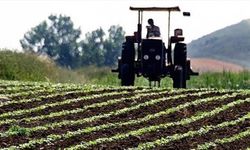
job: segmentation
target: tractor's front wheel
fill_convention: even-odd
[[[121,85],[124,86],[133,86],[134,84],[135,77],[134,68],[132,65],[126,64],[122,64],[121,67],[121,77],[120,75],[121,79]]]

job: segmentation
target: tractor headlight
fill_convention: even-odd
[[[158,55],[156,55],[155,58],[156,60],[160,60],[162,58]]]
[[[144,60],[148,60],[149,58],[149,56],[147,55],[145,55],[143,56]]]

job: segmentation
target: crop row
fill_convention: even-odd
[[[84,86],[75,85],[71,84],[72,85],[64,84],[57,84],[46,83],[42,84],[36,84],[32,86],[30,85],[27,86],[22,84],[23,85],[18,85],[14,86],[16,85],[11,86],[3,84],[1,85],[0,86],[3,86],[1,87],[0,88],[0,93],[3,94],[7,95],[7,94],[9,95],[14,94],[19,92],[23,92],[33,90],[33,91],[36,90],[49,88],[50,89],[57,89],[55,88],[62,89],[67,87],[76,88],[84,88]]]
[[[45,88],[46,87],[38,86],[33,86],[31,87],[24,87],[26,88],[22,87],[12,87],[0,88],[0,93],[3,94],[14,94],[20,92],[28,91],[33,90],[31,91],[38,90]]]
[[[9,95],[14,94],[20,92],[34,91],[41,89],[54,89],[58,88],[59,89],[63,89],[68,87],[73,88],[85,88],[89,86],[83,86],[71,84],[56,84],[46,83],[46,82],[42,84],[41,83],[39,84],[34,84],[33,86],[29,85],[27,86],[24,84],[20,85],[22,86],[15,85],[17,86],[10,86],[7,84],[8,85],[2,84],[0,84],[0,92],[1,94],[5,94],[7,97],[7,93]]]
[[[98,85],[93,85],[87,84],[83,85],[79,84],[63,83],[57,83],[41,82],[37,82],[21,81],[14,81],[0,80],[0,89],[23,89],[35,87],[46,87],[48,88],[52,86],[59,87],[77,87],[81,87],[98,88],[102,88],[106,86]],[[128,88],[134,88],[132,87],[125,87]]]
[[[120,98],[118,99],[113,99],[107,102],[97,103],[90,105],[85,106],[82,108],[75,109],[71,110],[64,110],[48,114],[48,115],[35,116],[35,117],[24,118],[20,120],[12,119],[6,119],[2,121],[0,121],[0,125],[3,124],[18,123],[19,121],[24,122],[30,122],[45,119],[57,117],[64,116],[70,114],[74,114],[78,113],[83,112],[90,108],[99,107],[112,104],[113,103],[121,102],[125,100],[128,100],[128,98],[124,98],[120,99]],[[131,110],[138,109],[144,106],[151,105],[155,104],[161,101],[168,100],[165,98],[161,98],[157,100],[151,100],[151,101],[136,105],[136,106],[130,108],[130,109],[126,108],[123,110],[125,110],[124,112]],[[186,93],[181,95],[176,95],[178,96],[167,98],[170,99],[177,99],[183,97],[187,97]],[[205,93],[209,93],[210,91],[208,92],[203,92],[192,94],[195,95],[200,95]],[[103,115],[99,117],[102,118],[110,116],[112,114],[105,116]],[[139,96],[134,96],[129,99],[134,99],[138,97]],[[155,93],[152,93],[148,95],[151,95]],[[178,94],[178,92],[175,93]],[[156,93],[157,95],[159,94],[157,93]],[[10,114],[12,113],[7,113]],[[180,90],[179,92],[181,92]],[[27,113],[29,113],[28,111]],[[144,94],[145,96],[145,93]]]
[[[102,89],[106,88],[111,89],[109,88],[122,89],[135,89],[138,87],[107,87],[99,85],[87,85],[67,84],[63,84],[57,83],[59,84],[53,84],[45,82],[30,82],[10,81],[0,81],[0,95],[4,95],[6,97],[10,97],[8,98],[15,97],[29,95],[33,94],[33,95],[45,92],[60,91],[67,91],[71,89],[74,90],[85,90]],[[197,89],[200,90],[206,90],[204,89]]]
[[[230,96],[224,95],[223,97],[219,96],[203,99],[199,99],[197,100],[192,102],[188,102],[184,104],[179,105],[179,106],[164,110],[154,114],[150,114],[142,118],[138,118],[134,120],[127,121],[127,122],[109,123],[108,126],[104,126],[104,127],[115,128],[127,125],[132,125],[139,124],[143,122],[146,122],[152,119],[158,118],[165,115],[179,111],[182,109],[183,109],[192,105],[196,105],[200,104],[214,100],[219,100],[225,98],[234,97],[235,95]],[[80,120],[76,120],[76,121],[72,123],[66,121],[58,124],[57,123],[52,125],[52,127],[50,124],[50,128],[59,127],[63,125],[71,125],[82,124],[88,122],[88,123],[99,120],[98,119],[98,118],[103,118],[104,115],[99,115],[99,117],[98,116],[94,116],[90,118],[85,118]],[[116,114],[114,116],[116,116],[120,115],[124,113],[128,113],[131,111],[125,111],[127,112],[120,111],[120,113],[115,113],[115,111],[113,111],[109,113],[111,114]],[[102,129],[102,128],[96,127],[93,128],[97,129]],[[93,118],[97,118],[97,119],[93,119]],[[104,129],[106,129],[107,128],[103,128]],[[37,129],[36,127],[35,129]]]
[[[33,108],[27,109],[23,109],[10,112],[5,112],[7,113],[0,114],[0,119],[3,118],[7,117],[23,115],[25,114],[32,113],[34,112],[43,110],[47,108],[51,108],[57,106],[68,104],[69,104],[82,101],[86,101],[86,100],[98,98],[103,97],[119,95],[126,94],[128,93],[128,91],[125,91],[121,92],[113,92],[101,94],[95,94],[90,96],[86,96],[77,98],[69,99],[62,101],[57,101],[53,103],[50,103],[38,106]],[[135,91],[136,93],[139,91]]]
[[[178,111],[182,109],[191,105],[195,105],[202,104],[202,103],[218,99],[223,99],[223,97],[219,97],[217,95],[217,98],[213,97],[214,98],[210,98],[204,99],[199,102],[201,100],[194,101],[195,102],[186,103],[175,108],[168,109],[164,112],[159,112],[158,114],[152,115],[147,116],[141,119],[129,121],[127,122],[121,123],[107,124],[99,126],[86,128],[85,129],[72,132],[69,132],[65,134],[59,135],[50,135],[46,138],[43,138],[39,140],[30,141],[28,145],[40,144],[44,142],[51,142],[57,139],[57,140],[61,138],[69,138],[76,135],[83,134],[87,132],[99,130],[112,127],[121,126],[131,124],[131,125],[140,123],[140,122],[149,120],[153,118],[153,117],[157,117]],[[87,121],[95,121],[95,119],[93,119],[96,118],[95,116],[90,118],[85,119],[85,123]],[[165,127],[161,125],[159,126],[155,126],[157,130],[157,127]],[[225,98],[229,97],[227,96],[229,95],[225,96],[224,97]],[[234,93],[233,95],[235,96]],[[178,98],[177,96],[176,99]],[[113,112],[116,113],[118,112]],[[100,116],[99,118],[101,119]]]
[[[51,88],[44,88],[39,90],[31,91],[33,90],[27,91],[23,91],[18,93],[6,94],[2,95],[9,98],[9,99],[16,100],[18,98],[19,100],[21,96],[21,98],[24,97],[28,96],[30,97],[34,97],[38,95],[43,95],[52,93],[57,92],[63,92],[67,91],[71,90],[69,91],[80,90],[85,90],[79,87],[74,88],[70,87],[64,88],[55,88],[51,87],[53,88],[49,87]]]
[[[40,90],[31,91],[33,90],[27,91],[21,91],[18,93],[5,94],[3,95],[9,98],[11,98],[23,96],[28,96],[26,95],[32,96],[32,95],[34,96],[38,94],[50,93],[57,92],[71,91],[77,90],[81,90],[86,91],[90,89],[94,89],[94,88],[87,86],[65,86],[63,87],[59,86],[56,86],[52,87],[46,87]]]
[[[160,102],[165,101],[166,101],[169,99],[177,99],[189,96],[201,95],[207,93],[211,92],[210,91],[208,92],[201,92],[188,95],[186,94],[177,95],[172,97],[167,98],[163,98],[155,99],[141,103],[132,107],[122,109],[117,112],[113,113],[105,114],[107,115],[102,115],[101,118],[104,118],[112,116],[110,115],[120,114],[120,112],[125,112],[137,109],[140,109],[146,106],[151,105],[155,105]],[[52,113],[48,115],[38,116],[29,118],[25,118],[20,121],[22,121],[29,122],[44,119],[53,118],[59,116],[63,116],[71,114],[75,114],[83,112],[90,107],[94,107],[103,106],[103,104],[99,105],[101,104],[96,103],[91,106],[85,106],[82,108],[80,108],[72,110],[59,111],[54,113]],[[121,101],[127,100],[127,98],[122,98],[124,99],[117,99],[110,101],[106,104],[104,105],[108,105],[118,101],[118,102]],[[131,98],[132,99],[136,98],[136,96]]]
[[[32,90],[31,91],[32,87],[22,87],[17,87],[17,90],[15,90],[15,87],[10,88],[13,90],[14,88],[14,91],[10,91],[7,89],[6,91],[6,88],[0,88],[5,93],[1,94],[0,93],[0,97],[6,97],[9,99],[16,100],[22,99],[26,97],[36,97],[40,95],[44,96],[46,94],[52,94],[56,92],[65,93],[63,92],[78,91],[85,91],[83,92],[93,91],[97,89],[99,90],[103,89],[108,90],[115,90],[119,91],[124,90],[134,90],[139,88],[137,87],[105,87],[97,85],[83,85],[59,84],[53,84],[50,86],[44,86],[44,87]],[[27,90],[26,88],[27,88],[29,89]],[[143,89],[141,88],[140,88],[138,89]],[[6,93],[10,92],[9,93],[9,94]]]
[[[230,126],[234,126],[241,122],[243,122],[247,119],[250,119],[250,113],[236,120],[224,122],[217,125],[210,125],[201,127],[199,130],[194,131],[190,131],[186,133],[182,134],[175,134],[171,136],[166,137],[162,137],[161,139],[156,140],[152,142],[148,142],[140,144],[138,147],[134,148],[130,148],[131,150],[135,149],[140,150],[147,149],[151,149],[157,146],[161,146],[173,141],[179,140],[186,137],[191,137],[208,133],[208,132],[218,128],[222,128]],[[230,140],[225,140],[228,142],[232,142],[232,141],[248,135],[250,130],[246,130],[248,131],[242,132],[240,133],[241,137],[235,138],[236,137],[230,138],[226,138]],[[203,148],[207,149],[211,148],[208,146],[217,146],[213,144],[211,145],[209,144],[204,146],[199,146],[199,148],[203,149]],[[84,145],[78,145],[80,146],[76,146],[72,147],[73,149],[80,148],[84,148]],[[221,142],[219,143],[223,143],[222,140],[218,140],[216,140]],[[186,124],[184,123],[189,122],[191,121],[187,121],[181,124]],[[249,98],[247,102],[250,102],[250,100]],[[238,102],[243,102],[241,101],[240,101]],[[194,121],[193,119],[192,121]],[[88,143],[90,143],[89,141]],[[86,145],[87,147],[87,144]]]
[[[210,149],[222,144],[229,143],[239,140],[243,138],[248,137],[249,139],[250,135],[250,128],[247,129],[247,130],[234,135],[233,136],[220,139],[216,139],[216,140],[212,142],[208,142],[203,144],[198,145],[198,149],[201,150]],[[247,119],[249,119],[250,117],[250,113],[245,116],[243,116]]]
[[[96,149],[100,148],[109,149],[164,149],[168,148],[175,149],[211,149],[220,148],[245,149],[250,146],[250,90],[227,90],[205,89],[162,89],[156,88],[152,89],[140,87],[109,87],[90,85],[59,84],[23,82],[16,82],[0,81],[0,117],[0,149],[53,149],[57,148],[76,149]]]
[[[67,87],[63,89],[61,89],[53,90],[49,92],[50,94],[46,95],[48,94],[35,95],[35,98],[32,96],[30,92],[26,93],[27,92],[23,92],[22,94],[25,93],[24,95],[29,95],[30,98],[24,98],[17,100],[11,100],[4,102],[0,103],[0,107],[17,104],[31,103],[44,101],[44,99],[51,99],[55,97],[61,96],[63,99],[67,95],[86,93],[102,93],[106,91],[107,92],[118,91],[131,90],[133,89],[127,88],[122,89],[120,88],[98,88],[98,89],[86,87],[80,87],[73,89],[71,87]],[[4,95],[6,97],[10,99],[11,97],[12,96]],[[45,93],[48,93],[49,90],[44,89]],[[38,92],[33,92],[33,94],[36,94]]]
[[[39,131],[43,131],[49,129],[54,129],[59,126],[72,125],[82,124],[81,120],[69,120],[67,121],[63,121],[63,123],[54,123],[40,126],[33,128],[28,128],[28,130],[30,133],[35,131],[35,132],[40,130],[38,129],[42,129]],[[181,90],[179,91],[173,90],[169,92],[163,91],[165,92],[159,92],[162,90],[153,90],[150,92],[156,92],[154,93],[142,94],[141,96],[130,98],[132,97],[127,98],[123,98],[124,102],[126,101],[126,103],[130,102],[130,100],[135,100],[135,98],[139,98],[143,100],[144,98],[142,97],[150,96],[150,95],[154,97],[162,93],[162,95],[161,97],[169,95],[173,95],[179,93],[185,94],[181,92],[185,91],[183,92],[193,91],[191,90]],[[15,134],[15,133],[8,132],[0,134],[2,137]],[[102,107],[106,105],[100,105],[97,107]],[[195,94],[202,96],[202,93],[198,94]],[[101,118],[97,120],[104,119],[105,118]],[[212,93],[210,92],[204,92],[207,93]],[[146,99],[150,99],[150,97],[149,97]],[[31,122],[32,124],[35,122]],[[119,114],[120,113],[116,114],[119,115]],[[55,119],[51,118],[52,119],[54,120]],[[168,94],[163,94],[166,93]],[[110,102],[112,101],[111,99]],[[46,121],[47,123],[47,118]],[[187,97],[186,95],[185,97]],[[169,99],[171,99],[170,97]],[[117,100],[119,100],[118,98]],[[100,104],[102,104],[101,102]],[[105,104],[104,102],[103,104]],[[112,104],[111,102],[110,104]],[[81,114],[80,116],[82,116]],[[97,121],[96,119],[95,121]],[[114,114],[114,111],[113,112]],[[86,124],[86,121],[85,122]],[[44,136],[44,133],[43,134]]]
[[[58,96],[64,96],[70,94],[82,93],[84,91],[82,90],[77,90],[75,91],[65,91],[61,93],[54,93],[47,95],[40,95],[35,97],[37,98],[30,97],[32,98],[28,98],[17,100],[8,101],[0,103],[0,107],[1,107],[14,104],[21,104],[28,103],[32,102],[41,101],[46,98],[52,98]]]
[[[97,116],[93,116],[88,118],[79,119],[79,120],[70,121],[65,120],[62,122],[58,122],[41,126],[34,127],[29,129],[32,132],[40,130],[46,130],[49,128],[54,128],[69,125],[76,125],[83,124],[83,123],[96,121],[104,118],[108,118],[105,116],[111,116],[112,113],[115,116],[120,115],[124,113],[128,113],[132,110],[136,110],[133,108],[139,108],[138,105],[129,109],[127,108],[123,109],[127,111],[120,111],[114,110],[110,112],[108,113],[110,114],[102,114]],[[139,94],[137,95],[129,98],[113,99],[112,99],[106,102],[96,103],[91,105],[85,106],[86,109],[91,108],[101,107],[109,105],[127,100],[134,99],[141,97],[156,95],[162,94],[165,92],[161,92],[157,93]],[[167,111],[163,111],[156,114],[151,115],[151,114],[140,120],[133,120],[127,123],[131,125],[136,122],[138,123],[149,120],[156,117],[160,117],[161,116],[170,113]],[[187,103],[184,106],[180,105],[177,110],[180,109],[187,107],[194,104],[201,103],[205,100],[205,101],[216,100],[221,99],[221,96],[216,96],[218,97],[214,97],[206,99],[197,100],[191,103]],[[233,97],[237,95],[235,94],[229,96],[225,95],[222,97]],[[173,99],[177,99],[178,97],[177,95],[176,97],[172,98]],[[148,106],[152,104],[148,103],[149,104],[145,104]],[[144,105],[139,104],[139,106],[141,106],[142,107]],[[182,96],[178,96],[181,97],[184,97]],[[172,111],[171,108],[170,111]],[[201,94],[203,93],[198,93]]]
[[[101,138],[91,141],[86,142],[82,142],[82,144],[72,146],[70,149],[82,149],[86,148],[103,143],[107,142],[111,142],[122,139],[128,138],[131,136],[140,136],[147,133],[152,132],[153,132],[160,129],[178,125],[183,125],[191,123],[207,117],[212,117],[210,116],[216,115],[225,110],[234,107],[235,105],[239,105],[246,102],[250,102],[250,98],[249,98],[245,100],[240,100],[236,101],[215,109],[209,112],[205,112],[189,118],[186,118],[182,120],[177,122],[173,122],[159,125],[146,127],[138,130],[131,131],[127,133],[119,134],[119,133],[116,135],[111,137]],[[224,122],[218,125],[214,126],[206,126],[197,131],[191,131],[187,133],[183,134],[177,134],[172,136],[159,139],[155,141],[151,142],[144,143],[139,145],[136,149],[146,149],[153,148],[158,145],[162,145],[166,144],[171,141],[174,140],[180,139],[189,136],[194,136],[200,134],[204,134],[213,129],[226,126],[233,125],[250,118],[250,114],[231,122]],[[67,137],[67,135],[64,136]]]

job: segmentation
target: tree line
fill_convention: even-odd
[[[48,17],[48,21],[43,21],[38,25],[34,27],[29,31],[25,33],[23,38],[20,41],[22,47],[25,52],[29,52],[41,54],[46,54],[55,61],[58,65],[69,68],[76,68],[89,65],[104,66],[111,66],[115,65],[117,61],[117,57],[120,55],[125,36],[125,33],[122,27],[118,25],[112,25],[109,29],[107,35],[101,27],[91,32],[86,33],[84,39],[80,39],[81,33],[80,28],[75,28],[73,22],[69,16],[61,15],[51,15]]]

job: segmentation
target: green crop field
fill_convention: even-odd
[[[61,148],[66,149],[246,149],[250,147],[250,90],[228,90],[206,89],[202,88],[198,89],[176,89],[137,87],[119,87],[90,85],[68,84],[53,84],[45,82],[30,82],[6,81],[2,80],[0,83],[0,149],[57,149]]]

